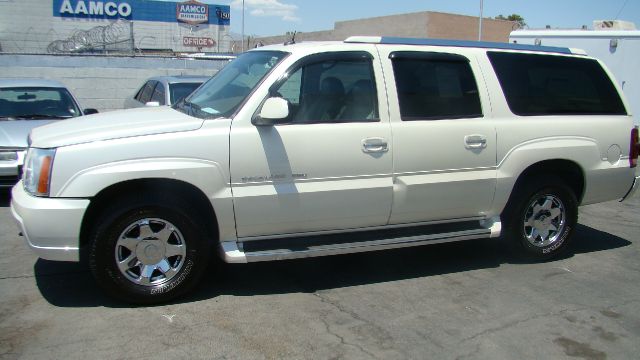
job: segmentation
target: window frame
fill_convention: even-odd
[[[453,53],[431,51],[396,50],[389,54],[389,59],[391,63],[391,67],[394,77],[394,84],[396,92],[396,97],[398,101],[398,109],[401,121],[413,122],[414,121],[431,121],[446,120],[475,119],[484,118],[485,115],[482,98],[479,86],[479,82],[470,60],[467,56],[461,54]],[[455,115],[439,116],[403,116],[400,101],[401,96],[398,90],[398,85],[394,62],[395,59],[402,60],[419,60],[435,62],[450,63],[462,63],[467,64],[467,68],[475,86],[476,94],[479,106],[480,114],[474,114]]]
[[[586,57],[582,58],[571,56],[565,56],[553,54],[525,53],[515,53],[499,51],[487,51],[486,56],[498,81],[502,94],[509,109],[514,115],[525,117],[548,116],[628,116],[629,112],[623,100],[620,92],[607,72],[596,59]],[[510,97],[512,91],[505,91],[505,82],[492,57],[493,53],[499,56],[518,56],[537,57],[547,59],[572,59],[570,60],[558,60],[559,62],[566,61],[591,62],[591,66],[595,65],[600,72],[595,76],[600,76],[600,80],[605,82],[609,86],[610,95],[615,96],[615,99],[607,99],[601,96],[603,94],[599,92],[600,87],[592,80],[598,80],[593,75],[591,71],[584,71],[581,73],[587,75],[592,86],[598,93],[598,100],[614,101],[618,104],[604,104],[612,108],[619,107],[618,112],[594,112],[580,111],[573,112],[567,111],[520,111],[519,105],[514,103],[515,98]],[[535,67],[524,68],[523,66],[523,70],[528,71]]]
[[[155,88],[155,84],[158,81],[154,80],[149,80],[143,85],[138,94],[139,96],[136,97],[136,100],[143,104],[145,104],[150,101],[152,95]],[[149,95],[149,97],[145,100],[147,101],[143,101],[142,97],[144,94],[147,87],[151,88]]]
[[[371,76],[372,88],[375,98],[376,117],[367,121],[346,121],[342,122],[328,121],[317,121],[306,123],[298,123],[290,121],[274,124],[277,125],[303,125],[326,124],[342,124],[365,123],[377,123],[381,122],[379,100],[379,95],[374,66],[374,57],[370,52],[363,50],[350,50],[348,51],[335,51],[311,54],[299,59],[289,66],[285,72],[269,87],[267,96],[263,100],[253,117],[254,119],[258,117],[264,103],[269,97],[278,97],[278,90],[289,78],[293,74],[305,66],[327,61],[354,61],[363,60],[367,62]],[[301,89],[304,88],[305,76],[304,71],[301,75]]]
[[[153,90],[151,96],[149,100],[150,102],[158,100],[154,98],[157,96],[155,95],[160,93],[162,94],[161,98],[158,102],[160,106],[166,105],[166,93],[165,86],[161,81],[157,81],[156,85]],[[161,92],[157,90],[160,88]]]

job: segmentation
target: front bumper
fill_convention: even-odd
[[[640,175],[636,175],[636,176],[633,183],[631,187],[627,193],[620,201],[621,202],[626,200],[632,197],[633,195],[637,190],[640,186]]]
[[[51,260],[66,261],[79,261],[79,238],[82,220],[89,203],[88,199],[67,199],[34,197],[25,192],[21,181],[12,189],[11,212],[28,244],[40,258]]]

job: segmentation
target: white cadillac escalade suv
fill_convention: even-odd
[[[45,260],[77,261],[85,256],[98,283],[111,295],[130,302],[147,303],[166,301],[190,289],[216,253],[229,264],[349,253],[501,236],[532,259],[550,259],[568,248],[577,220],[578,206],[629,197],[640,181],[636,172],[639,134],[620,90],[600,61],[572,49],[492,43],[354,36],[343,42],[285,44],[255,49],[239,56],[190,96],[174,106],[105,113],[44,126],[33,130],[22,181],[13,188],[11,209],[30,247]]]

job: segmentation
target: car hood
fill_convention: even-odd
[[[169,107],[150,107],[107,112],[75,118],[37,128],[31,132],[31,146],[42,148],[52,148],[96,141],[184,131],[195,130],[202,126],[203,120],[188,116]]]
[[[52,122],[53,121],[61,121],[59,120],[0,120],[0,147],[21,148],[27,148],[27,137],[32,129]]]

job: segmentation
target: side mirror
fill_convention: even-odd
[[[145,105],[147,107],[156,107],[160,106],[160,103],[157,101],[148,101],[150,102],[146,102]]]
[[[289,105],[288,101],[280,97],[272,97],[267,99],[264,103],[260,112],[258,116],[252,119],[252,123],[257,126],[271,126],[283,121],[289,116]]]
[[[84,109],[84,115],[98,114],[98,110],[94,108],[88,108]]]

